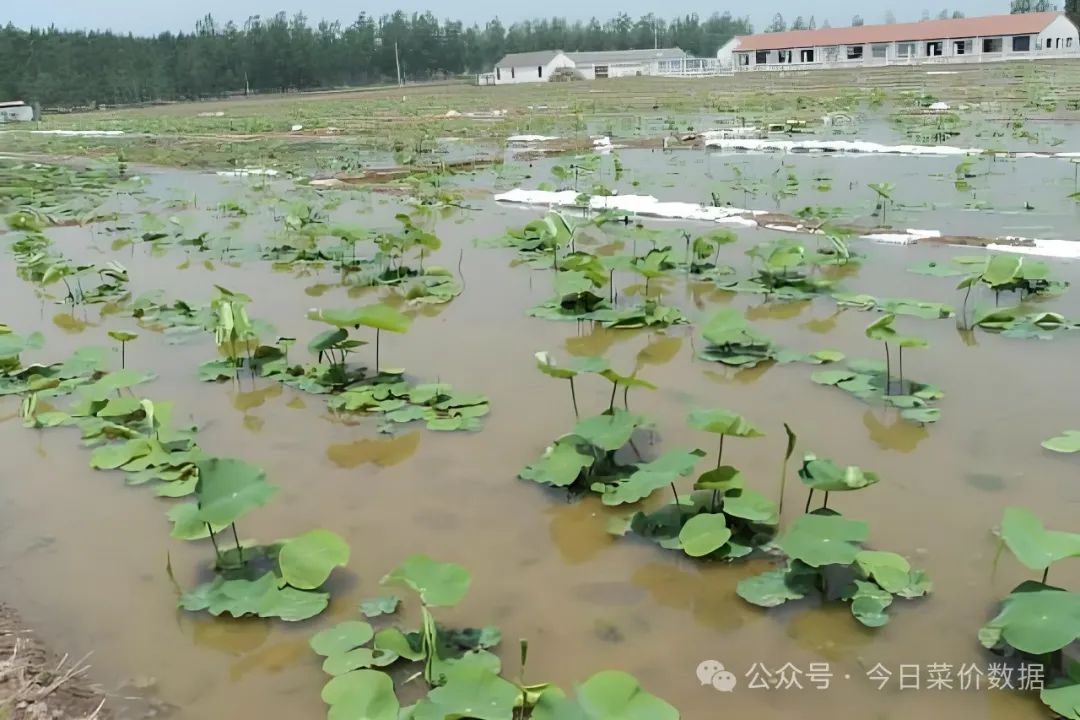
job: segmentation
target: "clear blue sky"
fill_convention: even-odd
[[[63,28],[90,28],[149,33],[192,29],[196,20],[209,12],[221,21],[232,20],[240,23],[253,14],[271,15],[280,9],[292,13],[301,9],[312,19],[353,20],[361,10],[377,15],[399,9],[407,11],[431,10],[437,17],[481,22],[497,15],[505,23],[541,16],[586,19],[592,14],[604,20],[623,10],[635,17],[652,11],[664,17],[693,12],[703,15],[729,10],[736,16],[749,14],[757,30],[762,30],[776,12],[781,12],[789,22],[798,14],[815,14],[819,26],[826,17],[834,25],[848,24],[853,14],[861,12],[867,24],[881,22],[887,9],[891,7],[898,21],[918,20],[924,8],[935,15],[943,9],[959,10],[968,15],[994,14],[1008,12],[1009,0],[951,0],[951,4],[929,6],[922,2],[886,2],[874,10],[867,11],[868,3],[857,0],[827,0],[821,3],[808,3],[798,0],[782,0],[725,6],[702,0],[685,0],[675,3],[658,3],[653,0],[626,0],[588,4],[585,10],[577,0],[551,0],[545,3],[507,3],[494,0],[476,0],[464,3],[441,0],[384,0],[362,3],[339,0],[253,0],[162,2],[148,0],[5,0],[0,22],[11,22],[20,27],[56,25]]]

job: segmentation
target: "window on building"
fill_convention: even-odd
[[[803,49],[800,54],[800,61],[804,63],[811,63],[815,62],[815,51],[812,49]]]
[[[515,68],[513,67],[511,67],[511,77],[512,79],[516,77],[515,74]]]
[[[755,63],[760,65],[761,64],[766,64],[768,61],[768,51],[757,51],[755,58]]]
[[[916,44],[911,42],[897,43],[897,58],[902,59],[913,58],[917,56],[917,51]]]
[[[538,77],[543,77],[543,68],[542,66],[538,66],[537,71],[538,69]]]
[[[943,42],[939,41],[935,41],[926,43],[926,57],[937,57],[943,55]]]
[[[1061,46],[1061,39],[1057,38],[1055,42],[1055,49],[1059,49]]]
[[[750,58],[749,54],[739,54],[739,64],[742,66],[749,66],[750,62]]]
[[[1031,48],[1031,37],[1026,35],[1022,36],[1012,36],[1012,52],[1028,52]]]
[[[848,60],[855,60],[863,58],[864,46],[860,45],[850,45],[846,47],[846,56]]]
[[[496,80],[501,80],[501,73],[500,68],[496,68]]]
[[[1073,39],[1070,37],[1066,39],[1066,46],[1067,48],[1072,47],[1073,43]]]
[[[1003,51],[1003,38],[987,38],[982,40],[982,53],[999,53]]]
[[[954,55],[962,55],[967,54],[967,41],[954,41]]]
[[[793,50],[779,50],[778,53],[778,63],[793,63]]]
[[[876,59],[886,59],[888,52],[888,44],[873,44],[872,47],[872,57]]]

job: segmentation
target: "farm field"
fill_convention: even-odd
[[[0,595],[47,645],[89,661],[114,717],[407,718],[702,720],[726,713],[815,718],[853,712],[875,717],[1080,718],[1080,681],[1073,658],[1080,614],[1075,356],[1080,340],[1080,67],[1068,62],[664,81],[653,78],[501,88],[445,86],[241,99],[55,116],[35,128],[0,130],[0,442],[7,468],[0,492]]]

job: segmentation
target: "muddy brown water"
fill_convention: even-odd
[[[606,331],[528,318],[525,311],[551,294],[551,274],[514,265],[513,251],[474,248],[473,241],[539,216],[540,211],[481,203],[477,212],[452,214],[436,226],[445,246],[434,261],[463,271],[467,290],[453,302],[417,319],[409,335],[384,337],[381,357],[419,377],[490,395],[493,411],[482,432],[439,434],[409,427],[394,438],[376,435],[377,418],[338,421],[326,411],[324,400],[262,381],[219,384],[198,383],[196,366],[215,355],[211,338],[174,346],[122,316],[100,317],[100,307],[70,308],[35,298],[32,286],[17,279],[7,254],[0,275],[1,318],[21,331],[43,330],[48,345],[26,359],[58,359],[82,345],[109,345],[105,330],[124,326],[141,334],[127,349],[128,365],[158,373],[142,391],[200,422],[199,443],[212,454],[240,457],[264,466],[280,495],[239,523],[242,536],[266,541],[322,526],[342,534],[353,548],[348,570],[334,573],[329,612],[306,624],[220,618],[178,611],[166,562],[186,589],[205,579],[210,545],[171,540],[163,502],[147,488],[125,488],[121,474],[93,471],[74,431],[23,429],[13,398],[0,403],[0,444],[5,470],[0,492],[0,558],[4,595],[49,644],[78,656],[91,651],[95,677],[109,689],[136,675],[155,680],[152,695],[174,706],[176,718],[322,717],[320,662],[306,645],[313,632],[356,615],[359,601],[385,592],[378,579],[412,552],[463,563],[473,574],[472,589],[460,607],[436,615],[447,624],[501,627],[503,664],[516,673],[517,637],[530,639],[529,679],[571,685],[602,669],[626,669],[692,720],[739,712],[765,717],[832,717],[844,712],[877,718],[968,716],[996,720],[1042,716],[1034,696],[995,690],[899,690],[896,678],[882,691],[865,676],[878,662],[898,674],[902,665],[991,663],[975,635],[1013,585],[1031,575],[1006,555],[994,572],[994,528],[1007,505],[1028,506],[1053,528],[1073,529],[1079,493],[1073,459],[1041,450],[1039,441],[1079,424],[1075,359],[1080,333],[1044,342],[979,334],[968,345],[950,320],[898,319],[900,329],[929,337],[932,346],[904,358],[908,375],[943,388],[942,421],[925,429],[811,381],[812,366],[796,364],[736,372],[694,358],[701,341],[693,325],[662,331]],[[876,487],[834,499],[837,510],[870,523],[870,545],[906,555],[935,580],[930,598],[893,604],[889,626],[873,631],[859,626],[845,605],[826,609],[807,601],[764,612],[735,596],[736,582],[767,567],[767,563],[702,564],[642,541],[606,535],[607,510],[593,498],[575,502],[514,476],[574,423],[568,388],[534,370],[534,351],[556,355],[605,353],[625,372],[636,365],[660,390],[630,392],[630,406],[657,424],[642,452],[692,446],[715,452],[715,439],[687,428],[686,414],[692,406],[725,406],[745,415],[769,433],[764,439],[728,441],[724,459],[744,470],[754,489],[776,496],[786,421],[799,434],[799,448],[878,471],[884,480]],[[184,251],[109,250],[109,238],[84,227],[56,230],[57,247],[72,257],[116,257],[130,268],[134,293],[161,288],[167,297],[205,303],[215,283],[252,295],[251,316],[273,321],[280,333],[306,340],[321,328],[304,318],[306,309],[369,301],[378,293],[349,294],[326,269],[301,278],[254,259],[204,266],[199,255],[183,270]],[[738,306],[781,346],[808,352],[831,347],[855,357],[879,358],[881,349],[862,335],[873,314],[838,309],[829,298],[782,306],[675,279],[665,297],[697,320],[721,305]],[[910,264],[978,251],[933,247],[890,247],[861,243],[868,260],[842,283],[850,291],[960,303],[954,278],[929,278],[905,272]],[[251,181],[161,173],[148,192],[161,197],[194,188],[202,206],[250,193]],[[772,670],[829,663],[830,689],[750,690],[747,674],[757,662]],[[335,219],[388,227],[400,201],[366,194],[334,211]],[[717,659],[739,677],[736,691],[725,695],[699,683],[695,669],[702,660]],[[747,247],[778,234],[754,230],[723,251],[722,259],[745,271]],[[609,387],[595,379],[577,384],[584,413],[606,407]],[[247,242],[264,242],[274,221],[262,209],[235,233]],[[789,523],[806,499],[792,465],[784,518]],[[1063,562],[1053,569],[1052,581],[1077,588],[1080,571]],[[1080,317],[1076,290],[1042,305]],[[1080,284],[1080,265],[1055,261],[1057,275]],[[164,209],[209,225],[224,225],[204,211]],[[274,183],[270,195],[292,192],[288,184]],[[709,229],[705,225],[669,224],[651,227]],[[405,617],[419,622],[414,604]]]

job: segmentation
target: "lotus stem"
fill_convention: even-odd
[[[670,484],[673,494],[675,498],[675,504],[680,506],[681,502],[675,486],[673,480]]]
[[[973,283],[969,283],[966,289],[964,298],[962,306],[962,310],[963,320],[966,328],[967,322],[967,318],[966,307]]]
[[[720,439],[718,455],[717,464],[717,469],[721,468],[724,442],[725,435],[721,433]]]
[[[712,493],[710,512],[712,513],[716,513],[719,490],[714,489]]]
[[[1045,568],[1042,576],[1041,583],[1046,584],[1048,576],[1049,567]]]
[[[232,532],[241,565],[245,564],[244,563],[242,546],[239,541],[238,535],[235,523],[234,521],[231,525]]]
[[[217,560],[217,565],[219,568],[223,566],[221,551],[216,541],[216,537],[211,525],[209,523],[205,523],[212,543],[214,548]]]
[[[609,272],[609,295],[610,301],[613,305],[615,301],[614,291],[615,292],[613,277],[614,277],[614,267]]]
[[[822,509],[827,509],[829,496],[829,491],[825,491],[824,496],[824,501],[822,507]]]
[[[571,391],[572,403],[576,418],[580,418],[575,389],[574,378],[570,376],[569,381]]]
[[[629,411],[628,400],[628,393],[630,388],[629,385],[624,386],[624,408]]]
[[[780,488],[780,494],[778,506],[778,516],[782,518],[783,507],[785,494],[786,482],[788,466],[788,457],[785,457],[782,466],[782,470]]]
[[[890,395],[891,389],[891,360],[888,342],[885,342],[886,366],[886,373],[885,394],[886,396]]]
[[[811,503],[814,491],[812,487],[809,492],[804,510],[804,513],[809,513]]]
[[[613,382],[613,387],[609,404],[609,412],[613,413],[614,406],[614,402],[617,390],[618,384],[617,382]]]
[[[121,351],[122,369],[126,368],[125,367],[126,361],[125,353],[126,343],[121,341]]]
[[[381,330],[377,328],[376,331],[376,337],[375,360],[375,369],[376,377],[379,373],[379,360],[380,340]]]

